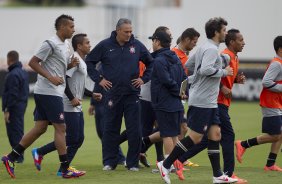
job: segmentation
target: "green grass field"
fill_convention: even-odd
[[[156,184],[163,183],[159,175],[151,173],[151,169],[156,167],[154,165],[156,159],[154,149],[150,149],[148,153],[148,158],[153,165],[152,168],[143,168],[138,172],[130,172],[120,165],[115,171],[109,172],[102,171],[101,144],[97,136],[95,127],[94,118],[89,116],[87,112],[89,101],[85,99],[84,103],[85,119],[85,140],[83,145],[76,156],[72,164],[79,169],[88,171],[84,177],[76,179],[65,180],[57,177],[56,174],[59,164],[57,153],[54,152],[44,157],[41,172],[37,172],[33,164],[31,153],[31,148],[40,146],[47,143],[53,139],[53,129],[50,125],[48,132],[41,137],[29,148],[25,151],[25,160],[24,164],[17,164],[15,172],[17,179],[11,179],[7,173],[3,165],[0,166],[0,184],[9,184],[13,183],[28,184],[34,183],[41,184],[59,184],[67,182],[70,183],[89,184],[98,183],[108,184],[112,183],[119,184],[129,183],[140,184]],[[244,163],[239,165],[236,161],[236,174],[248,180],[249,184],[276,184],[281,183],[282,179],[281,173],[269,172],[264,172],[263,169],[270,149],[270,145],[261,145],[248,150],[244,156]],[[258,103],[252,103],[234,102],[230,110],[231,119],[236,133],[236,139],[244,139],[253,137],[259,134],[261,130],[261,113]],[[171,180],[173,184],[181,183],[198,184],[204,184],[211,183],[212,170],[207,156],[207,152],[204,151],[192,159],[192,161],[198,163],[200,167],[190,168],[190,171],[185,171],[186,181],[178,181],[176,174],[171,174]],[[2,114],[1,112],[0,137],[0,155],[7,154],[11,149],[9,146]],[[34,100],[30,99],[26,113],[25,120],[25,131],[28,131],[33,125],[33,118]],[[277,165],[282,165],[281,153],[279,153],[277,160]],[[122,145],[124,152],[128,149],[126,143]]]

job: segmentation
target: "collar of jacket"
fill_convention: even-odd
[[[22,65],[20,61],[18,61],[8,67],[9,72],[10,71],[17,67],[23,68],[22,67]]]
[[[171,49],[169,48],[163,48],[159,49],[155,51],[151,54],[154,58],[161,53],[166,51]]]
[[[118,43],[116,38],[117,36],[117,32],[116,31],[112,31],[111,34],[110,38],[111,40],[112,41],[117,44],[119,45],[119,43]],[[132,33],[130,40],[129,41],[125,43],[125,45],[130,44],[132,44],[135,39],[133,34]]]

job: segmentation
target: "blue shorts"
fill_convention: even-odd
[[[64,112],[63,101],[62,97],[49,95],[34,94],[35,105],[34,116],[34,121],[48,121],[51,123],[65,123],[64,118]]]
[[[160,132],[160,136],[163,137],[174,137],[179,135],[180,133],[180,124],[182,120],[183,113],[181,111],[175,112],[167,112],[159,110],[157,110],[155,111],[156,115],[156,118]]]
[[[211,125],[220,125],[219,115],[218,108],[203,108],[191,106],[190,105],[187,116],[188,122],[188,127],[192,130],[196,132],[201,134],[205,134]]]
[[[282,116],[274,116],[270,117],[263,117],[262,124],[262,133],[266,133],[270,135],[277,135],[281,134],[282,130]]]

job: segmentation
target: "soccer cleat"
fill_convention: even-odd
[[[11,177],[11,178],[15,178],[14,169],[15,167],[14,162],[10,161],[11,160],[7,157],[9,156],[3,156],[2,159],[1,159],[8,173]]]
[[[244,148],[241,144],[242,141],[241,140],[237,140],[236,142],[235,140],[236,153],[236,157],[239,163],[242,163],[242,157],[246,150],[246,148]]]
[[[264,171],[275,171],[282,172],[282,168],[278,167],[280,166],[274,165],[269,167],[265,166],[264,169]]]
[[[77,178],[84,175],[85,173],[86,172],[82,173],[82,172],[75,169],[71,167],[70,166],[64,174],[62,171],[62,177],[66,179],[73,178]]]
[[[140,153],[139,159],[140,163],[142,163],[144,166],[149,168],[150,167],[150,163],[148,161],[146,157],[146,154],[144,153]]]
[[[247,184],[248,183],[247,180],[240,178],[233,173],[233,176],[232,174],[231,178],[236,179],[238,180],[236,184]]]
[[[159,170],[159,172],[162,178],[165,182],[167,184],[171,184],[170,178],[169,175],[169,169],[166,169],[163,165],[163,161],[160,162],[159,163],[158,161],[157,166]]]
[[[56,175],[61,177],[62,175],[62,173],[59,169],[59,172],[58,170]]]
[[[176,174],[178,175],[179,180],[184,180],[185,178],[183,174],[183,169],[184,167],[182,163],[178,160],[176,160],[173,164],[176,170]]]
[[[37,170],[40,171],[41,169],[41,163],[43,159],[43,156],[38,154],[37,149],[38,148],[33,148],[32,151],[32,155],[34,162],[34,164]]]
[[[80,171],[75,168],[76,167],[71,166],[67,169],[78,174],[78,177],[82,176],[86,174],[86,171]],[[62,174],[61,170],[58,170],[57,175],[58,176],[62,176]]]
[[[103,171],[109,171],[114,170],[112,166],[108,165],[106,165],[103,167]]]
[[[188,160],[184,162],[183,165],[191,167],[199,167],[199,165],[190,161],[191,160]]]
[[[229,183],[234,183],[238,181],[238,179],[232,178],[227,176],[227,175],[224,174],[218,177],[213,177],[213,182],[214,184]]]

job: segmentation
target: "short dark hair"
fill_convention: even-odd
[[[68,15],[63,14],[59,16],[55,21],[55,29],[58,30],[59,30],[60,26],[67,23],[68,20],[74,21],[74,18]]]
[[[165,26],[160,26],[158,27],[157,27],[153,35],[153,37],[161,32],[162,32],[164,33],[161,33],[161,37],[162,35],[163,39],[156,39],[160,41],[160,43],[161,47],[165,48],[169,48],[171,45],[171,35],[170,35],[165,31],[169,30],[169,28]]]
[[[274,39],[273,46],[274,44],[274,49],[276,53],[278,52],[279,48],[282,48],[282,36],[278,36]]]
[[[225,42],[226,46],[229,46],[231,41],[233,40],[234,42],[237,38],[237,35],[235,35],[241,32],[237,29],[230,29],[227,33],[226,37],[225,38]]]
[[[160,26],[156,28],[155,33],[158,32],[162,32],[160,31],[165,32],[168,30],[169,30],[169,28],[165,26]]]
[[[121,27],[121,25],[126,24],[132,24],[131,20],[126,18],[120,18],[117,23],[116,25],[116,29],[117,29]]]
[[[179,44],[181,40],[181,36],[179,36],[176,41],[176,45],[178,45]]]
[[[193,28],[187,28],[182,34],[180,38],[182,39],[180,40],[185,40],[186,38],[193,39],[196,37],[200,37],[200,33]]]
[[[87,37],[87,34],[81,33],[79,34],[77,34],[73,36],[72,41],[72,46],[75,52],[77,49],[78,44],[83,44],[84,38]]]
[[[11,51],[9,51],[7,55],[7,58],[11,60],[9,61],[15,62],[19,61],[19,55],[17,51],[13,50]]]
[[[223,25],[227,26],[227,24],[228,24],[226,20],[220,17],[214,17],[216,18],[212,18],[206,23],[205,28],[206,35],[208,39],[214,38],[216,30],[218,32],[222,31],[221,30]]]

